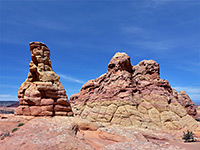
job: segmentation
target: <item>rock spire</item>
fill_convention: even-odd
[[[25,82],[21,85],[18,91],[18,97],[20,106],[16,109],[15,114],[18,115],[44,116],[52,116],[59,115],[68,116],[72,116],[73,114],[66,92],[62,84],[61,84],[59,76],[55,73],[52,69],[50,58],[50,51],[47,46],[43,43],[39,42],[32,42],[30,43],[31,59],[32,59],[29,65],[29,72],[28,77]]]

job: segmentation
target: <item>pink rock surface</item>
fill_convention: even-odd
[[[84,140],[82,140],[77,137],[78,128],[77,124],[73,123],[70,119],[70,117],[66,117],[57,116],[53,117],[36,117],[27,122],[26,121],[24,126],[18,127],[17,131],[9,134],[11,135],[6,137],[2,140],[0,140],[1,150],[48,150],[95,150]],[[13,128],[10,129],[16,128],[18,123],[16,124],[12,124]],[[22,119],[20,118],[15,118],[18,119]]]

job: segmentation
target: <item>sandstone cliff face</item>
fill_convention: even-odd
[[[59,77],[52,69],[50,58],[50,51],[46,45],[40,42],[31,42],[30,44],[31,58],[32,59],[29,65],[30,73],[29,71],[28,77],[25,82],[21,85],[18,91],[18,97],[20,106],[16,109],[15,114],[18,115],[22,115],[43,116],[51,116],[58,115],[71,116],[73,115],[71,107],[66,94],[65,90],[60,81]]]
[[[71,96],[71,102],[74,114],[83,118],[96,122],[104,122],[114,124],[118,124],[126,126],[133,126],[158,130],[161,129],[166,130],[176,130],[186,128],[197,128],[198,124],[187,112],[178,101],[178,95],[176,95],[174,90],[172,89],[167,80],[163,80],[159,78],[159,64],[152,60],[147,60],[141,61],[138,65],[134,66],[131,65],[130,58],[127,54],[123,53],[116,53],[109,63],[108,66],[108,71],[97,79],[91,80],[84,84],[81,89],[80,92]]]

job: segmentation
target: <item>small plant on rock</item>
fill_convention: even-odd
[[[18,130],[18,128],[14,128],[12,131],[12,133]]]
[[[25,123],[22,123],[18,124],[18,127],[25,125],[23,124]]]
[[[182,139],[186,141],[183,142],[194,142],[195,140],[194,139],[194,135],[192,131],[187,130],[187,133],[183,132],[184,134],[182,138]]]
[[[10,136],[10,132],[8,132],[6,133],[1,136],[1,140],[3,140],[5,137]]]
[[[8,132],[4,134],[5,137],[10,136],[10,132]]]

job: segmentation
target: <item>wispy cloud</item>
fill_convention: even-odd
[[[174,67],[173,65],[174,68],[179,70],[189,72],[194,73],[198,76],[197,77],[199,76],[196,74],[200,74],[200,70],[196,69],[200,67],[200,61],[196,62],[195,61],[191,62],[186,61],[188,62],[183,62],[180,64],[177,63]]]
[[[133,45],[139,48],[146,49],[150,49],[152,52],[161,53],[171,50],[176,47],[176,45],[169,41],[165,40],[161,41],[162,40],[158,41],[159,40],[151,41],[145,40],[143,41],[127,41],[128,44]]]
[[[156,36],[154,36],[159,34],[160,33],[156,30],[154,30],[138,26],[133,25],[131,26],[124,26],[120,29],[122,33],[126,35],[128,39],[126,42],[128,44],[135,46],[139,48],[146,49],[152,49],[150,50],[154,52],[158,53],[157,52],[161,53],[172,49],[173,48],[177,46],[176,42],[178,41],[176,39],[170,40],[172,39],[166,39],[156,38]]]
[[[60,23],[50,22],[40,22],[40,24],[34,24],[37,25],[39,27],[48,28],[49,29],[58,31],[59,30],[63,32],[68,31],[69,31],[70,28],[69,27],[65,25]]]
[[[186,48],[189,44],[191,49],[192,47],[197,54],[199,51],[194,49],[199,49],[199,45],[197,45],[196,40],[194,40],[188,37],[180,37],[178,36],[173,38],[173,39],[169,37],[168,36],[167,34],[162,32],[155,29],[150,29],[147,27],[143,27],[132,25],[130,26],[122,26],[120,29],[120,30],[124,37],[126,37],[126,43],[136,47],[138,48],[151,50],[151,52],[153,52],[157,54],[168,52],[176,51],[180,49],[181,48]]]
[[[79,83],[84,84],[82,83],[86,83],[83,81],[72,77],[62,74],[58,74],[60,77],[67,81]]]
[[[199,93],[200,95],[200,87],[191,87],[187,86],[189,87],[177,86],[175,87],[174,88],[179,91],[183,90],[189,93],[193,93],[194,94]]]
[[[46,19],[39,17],[33,20],[25,19],[27,20],[21,20],[20,16],[19,18],[14,18],[11,20],[5,20],[5,18],[2,22],[3,24],[8,25],[12,25],[17,27],[21,26],[23,27],[28,25],[30,27],[36,27],[40,28],[53,30],[57,31],[59,30],[63,32],[65,31],[69,31],[70,27],[63,23],[64,22],[58,21],[56,22],[51,20],[51,18],[44,18]],[[33,15],[32,13],[31,15]]]
[[[0,88],[20,88],[18,86],[6,84],[0,84]]]
[[[27,42],[24,41],[19,39],[20,40],[17,40],[11,37],[12,38],[6,37],[5,37],[1,39],[0,40],[1,43],[6,43],[18,45],[26,45]]]
[[[179,70],[193,73],[198,74],[200,74],[200,70],[199,72],[197,68],[194,68],[194,66],[191,67],[187,66],[179,65],[175,65],[177,66],[173,66],[174,68]]]
[[[146,3],[146,7],[157,7],[158,6],[167,4],[171,2],[179,1],[181,0],[147,0]],[[182,0],[182,1],[183,1],[184,0]]]
[[[144,34],[145,33],[145,29],[142,28],[137,26],[125,26],[121,27],[122,32],[129,33],[140,34]]]
[[[193,100],[197,100],[195,101],[200,100],[200,87],[196,87],[186,86],[187,87],[181,86],[172,87],[178,91],[183,91],[187,92],[187,93],[191,98]]]
[[[18,100],[17,96],[16,95],[12,95],[2,94],[0,96],[0,101],[12,101],[15,100],[13,101]]]

